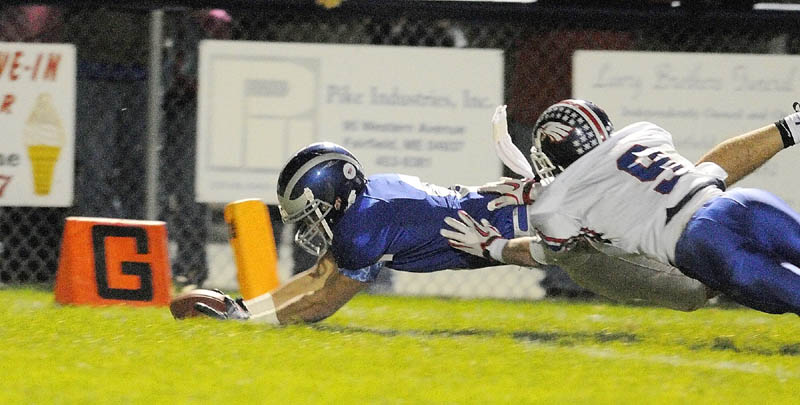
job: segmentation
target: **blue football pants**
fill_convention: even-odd
[[[794,313],[800,315],[800,216],[778,197],[763,190],[735,188],[708,202],[694,214],[677,243],[675,255],[676,266],[688,276],[696,279],[713,289],[721,292],[743,305],[768,313]]]

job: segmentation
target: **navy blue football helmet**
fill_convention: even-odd
[[[576,160],[610,137],[614,129],[611,121],[606,113],[601,108],[589,101],[576,99],[567,99],[554,104],[546,109],[539,117],[533,129],[533,145],[531,149],[531,158],[536,172],[542,177],[543,181],[552,181],[555,175],[561,172]]]
[[[330,142],[319,142],[310,145],[295,153],[286,164],[279,175],[277,190],[280,212],[284,223],[297,223],[298,227],[295,237],[295,242],[309,253],[319,256],[326,252],[333,238],[333,227],[366,184],[366,179],[360,164],[353,154],[343,147]]]

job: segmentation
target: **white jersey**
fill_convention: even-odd
[[[649,122],[638,122],[630,125],[616,132],[607,140],[574,162],[548,185],[528,209],[530,226],[536,228],[546,243],[555,250],[562,249],[577,237],[588,237],[605,241],[627,252],[647,255],[666,263],[673,263],[675,245],[691,215],[710,199],[722,193],[719,188],[703,186],[718,183],[728,176],[722,168],[710,162],[697,166],[676,152],[669,132]]]

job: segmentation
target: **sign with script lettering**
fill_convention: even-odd
[[[577,51],[573,58],[573,96],[594,101],[608,113],[617,129],[636,121],[651,121],[672,133],[675,146],[681,154],[694,161],[723,140],[771,124],[793,112],[792,105],[800,96],[800,56],[773,55],[678,53],[611,51]],[[798,151],[791,149],[780,153],[753,174],[735,185],[740,186],[763,188],[780,196],[796,209],[800,209],[800,188],[786,186],[796,183]]]
[[[200,46],[198,105],[198,125],[196,189],[198,201],[224,203],[245,198],[260,198],[271,204],[277,204],[276,188],[279,171],[293,153],[312,142],[331,141],[346,147],[360,160],[367,175],[390,172],[419,176],[423,181],[446,186],[456,184],[478,185],[497,179],[503,171],[492,145],[491,120],[495,107],[503,101],[503,58],[501,50],[431,48],[230,41],[203,41]]]
[[[71,206],[73,199],[75,103],[76,91],[76,54],[74,45],[64,44],[41,44],[0,42],[0,206]]]

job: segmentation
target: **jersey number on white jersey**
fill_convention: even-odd
[[[617,168],[635,177],[642,182],[650,182],[656,180],[660,175],[666,171],[670,173],[657,184],[654,190],[663,194],[669,194],[676,184],[681,176],[683,166],[669,158],[669,156],[659,151],[654,152],[647,155],[642,155],[641,152],[649,148],[642,145],[636,144],[629,148],[617,161]]]

